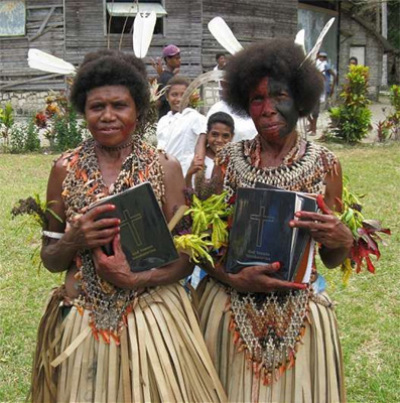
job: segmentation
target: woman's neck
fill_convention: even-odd
[[[272,167],[281,165],[285,158],[293,149],[298,141],[298,135],[296,131],[293,131],[292,133],[284,138],[280,139],[274,139],[274,141],[270,141],[263,138],[259,135],[260,141],[260,158],[259,167]]]

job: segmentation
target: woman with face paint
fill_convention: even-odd
[[[210,275],[208,281],[201,284],[200,317],[206,341],[230,401],[256,401],[281,402],[298,401],[332,402],[345,401],[345,393],[340,345],[332,303],[320,285],[315,268],[309,285],[278,280],[270,275],[280,270],[280,263],[276,262],[269,265],[246,267],[237,274],[228,274],[222,267],[206,268]],[[253,187],[260,182],[288,190],[322,195],[328,208],[322,213],[300,212],[290,223],[291,227],[305,228],[320,246],[319,253],[324,264],[330,268],[340,265],[348,255],[353,242],[351,231],[329,210],[339,209],[342,191],[342,178],[340,165],[336,157],[325,148],[302,139],[296,129],[298,118],[307,116],[318,101],[324,85],[321,76],[313,62],[306,59],[302,49],[291,41],[274,39],[252,45],[233,56],[226,68],[227,91],[224,99],[235,112],[252,118],[258,133],[254,139],[229,144],[215,157],[220,169],[219,174],[228,198],[234,196],[238,187]]]

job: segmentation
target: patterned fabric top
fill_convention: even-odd
[[[77,214],[81,214],[82,209],[90,205],[100,199],[106,196],[119,193],[133,186],[146,181],[150,181],[158,201],[160,204],[164,196],[163,174],[156,149],[144,142],[139,138],[135,138],[132,152],[123,163],[121,170],[114,184],[109,189],[104,182],[101,174],[95,150],[95,144],[94,139],[90,139],[84,142],[80,146],[73,150],[63,154],[64,164],[67,168],[67,175],[63,183],[63,192],[62,194],[66,208],[67,221],[73,219]]]
[[[142,182],[150,181],[157,199],[161,205],[165,192],[163,178],[164,174],[159,160],[157,151],[136,136],[134,140],[132,153],[126,159],[116,180],[110,189],[104,183],[95,151],[95,143],[93,139],[89,139],[73,150],[66,153],[62,156],[67,170],[67,175],[63,183],[63,190],[62,194],[66,209],[67,223],[70,223],[84,213],[86,208],[96,201],[110,194],[117,194]],[[78,253],[76,264],[79,270],[76,278],[81,280],[84,295],[75,301],[75,305],[82,305],[91,310],[91,316],[93,329],[116,334],[120,328],[123,314],[136,295],[136,291],[121,289],[105,281],[97,275],[92,258],[92,252],[88,250],[83,250]]]

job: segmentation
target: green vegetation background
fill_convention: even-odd
[[[353,275],[347,287],[342,287],[340,270],[321,270],[326,274],[329,284],[329,292],[337,303],[337,313],[344,355],[348,402],[378,402],[387,403],[400,401],[400,357],[399,353],[400,337],[399,327],[400,307],[399,301],[400,231],[400,144],[378,146],[360,146],[353,148],[330,146],[340,158],[344,173],[350,178],[350,189],[358,194],[366,194],[364,214],[368,217],[381,219],[392,231],[392,236],[387,238],[387,246],[382,247],[383,256],[376,266],[377,270],[375,275],[364,273]],[[31,258],[40,244],[40,232],[23,218],[11,220],[10,211],[17,200],[38,193],[44,198],[47,180],[54,156],[34,154],[30,155],[0,155],[0,355],[0,402],[24,401],[29,391],[31,362],[35,346],[36,330],[47,298],[51,289],[63,281],[62,275],[48,273],[44,268],[38,269],[38,262],[33,263]]]

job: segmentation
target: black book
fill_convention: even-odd
[[[113,204],[117,207],[114,211],[99,215],[99,218],[117,217],[121,220],[120,229],[121,245],[132,271],[137,272],[147,270],[165,265],[178,259],[179,257],[162,211],[157,201],[153,190],[149,182],[145,182],[118,194],[109,196],[100,200],[90,207],[106,204]],[[113,255],[112,245],[106,245],[103,249],[107,255]]]
[[[294,219],[295,212],[301,210],[316,211],[316,204],[313,199],[299,193],[268,187],[261,184],[262,188],[238,188],[232,228],[230,234],[226,270],[231,273],[237,273],[242,267],[268,264],[279,261],[282,268],[273,276],[280,279],[292,281],[305,258],[304,254],[310,244],[309,232],[289,227],[289,221]]]

